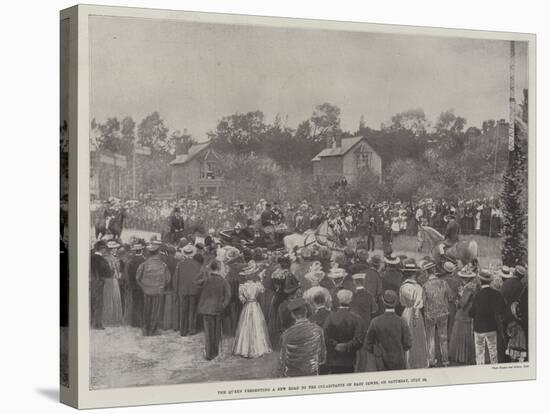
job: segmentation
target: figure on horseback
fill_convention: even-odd
[[[431,246],[431,253],[436,263],[442,265],[446,260],[455,263],[460,260],[463,265],[470,264],[473,260],[478,258],[478,246],[475,240],[466,241],[460,240],[456,241],[452,246],[449,246],[449,242],[445,243],[446,237],[433,228],[432,227],[420,225],[419,228],[419,236],[424,241],[428,242]]]
[[[119,239],[122,233],[124,220],[127,214],[127,207],[124,205],[120,206],[114,198],[112,197],[109,201],[102,217],[98,218],[95,223],[95,236],[97,240],[101,239],[104,236],[110,234],[113,239]]]
[[[445,256],[447,251],[456,245],[459,241],[460,227],[453,212],[444,217],[444,222],[447,222],[445,233],[445,237],[442,243],[440,243],[439,248],[440,255]]]

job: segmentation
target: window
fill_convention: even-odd
[[[372,165],[372,152],[368,151],[365,151],[361,150],[356,153],[357,161],[357,167],[361,169],[367,167],[371,167]]]
[[[214,179],[219,178],[219,172],[218,167],[216,162],[212,161],[207,161],[201,164],[200,174],[200,178],[203,179]]]

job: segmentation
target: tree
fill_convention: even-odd
[[[429,123],[426,117],[424,110],[421,108],[415,108],[395,114],[391,119],[391,122],[389,126],[384,126],[381,128],[389,131],[404,130],[411,131],[416,137],[426,134],[429,127]]]
[[[94,118],[91,125],[92,129],[92,136],[94,136],[98,149],[114,152],[119,152],[121,144],[120,139],[120,123],[116,117],[112,117],[107,119],[104,123],[98,123]]]
[[[164,122],[161,118],[158,112],[155,111],[144,118],[140,123],[138,127],[138,143],[143,146],[149,147],[154,157],[160,157],[166,160],[171,159],[174,152],[174,148],[168,140],[168,133],[169,131]]]
[[[324,103],[317,106],[316,107],[310,119],[311,126],[310,133],[310,139],[314,142],[321,142],[326,145],[328,141],[342,132],[340,128],[340,109],[335,105],[328,103]]]
[[[223,152],[232,152],[242,154],[258,151],[265,132],[267,128],[264,122],[264,114],[260,111],[243,113],[237,113],[223,118],[219,121],[215,131],[207,133],[217,149]]]
[[[402,200],[411,200],[421,186],[428,181],[423,167],[415,161],[411,159],[404,160],[397,160],[391,164],[387,172],[386,183],[390,190],[393,197]]]
[[[501,199],[503,206],[503,226],[504,238],[502,248],[502,264],[510,266],[525,265],[527,261],[527,178],[527,141],[528,137],[527,122],[528,116],[527,93],[524,89],[524,102],[520,107],[522,111],[520,118],[515,122],[514,133],[514,146],[509,155],[509,161],[508,168],[504,176],[504,187]]]

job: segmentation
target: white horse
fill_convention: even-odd
[[[288,235],[283,238],[283,242],[286,250],[289,252],[299,252],[302,248],[316,246],[325,246],[332,250],[341,250],[339,247],[338,236],[334,230],[329,224],[327,220],[325,220],[315,229],[309,229],[302,233],[293,233]]]

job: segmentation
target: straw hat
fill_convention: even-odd
[[[194,246],[190,244],[187,244],[187,245],[183,247],[182,252],[183,256],[188,257],[192,257],[196,252],[196,250]]]
[[[527,271],[526,267],[522,266],[523,265],[519,265],[515,267],[514,272],[514,276],[515,274],[518,278],[522,278],[526,276],[527,275]]]
[[[414,258],[409,258],[403,262],[403,266],[401,270],[404,272],[416,272],[419,270],[420,270]]]
[[[316,270],[318,271],[311,271],[305,274],[305,279],[307,279],[310,283],[315,284],[319,284],[321,280],[325,277],[325,273],[320,270]]]
[[[328,277],[332,279],[336,279],[343,278],[347,275],[347,272],[342,268],[331,268],[329,274],[328,272]]]
[[[457,272],[457,274],[458,276],[464,278],[474,278],[476,277],[476,273],[475,273],[471,270],[469,266],[466,266]]]
[[[487,269],[481,269],[479,273],[479,279],[482,281],[488,282],[492,281],[493,277],[492,273]]]
[[[513,277],[513,273],[510,268],[511,267],[506,266],[502,266],[498,271],[498,274],[501,278],[506,279]]]
[[[120,247],[120,244],[113,240],[109,240],[106,245],[106,246],[108,249],[112,249]]]

